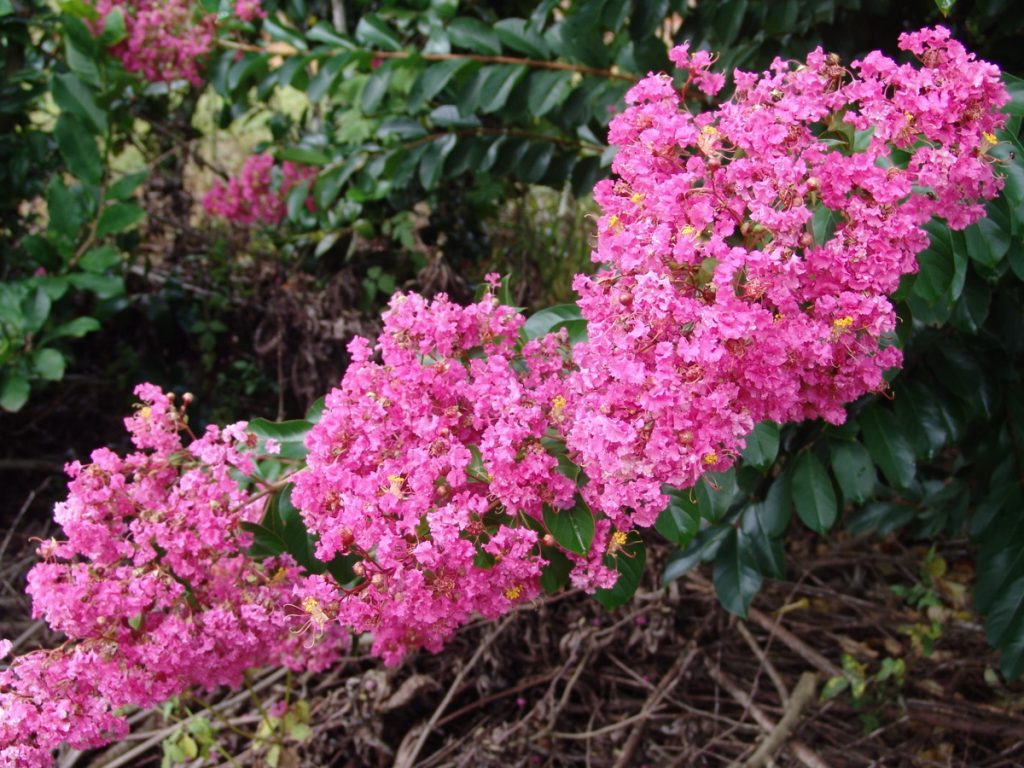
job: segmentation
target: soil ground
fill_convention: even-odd
[[[699,570],[663,588],[657,580],[669,548],[652,540],[645,581],[634,601],[610,614],[585,594],[568,592],[544,598],[496,623],[481,622],[461,630],[442,654],[417,653],[391,670],[357,652],[326,673],[293,678],[272,669],[253,676],[255,696],[233,693],[179,702],[168,718],[156,712],[135,713],[131,738],[100,753],[61,755],[60,766],[160,766],[163,740],[182,733],[181,718],[195,712],[211,725],[218,748],[187,765],[248,766],[515,766],[928,766],[998,768],[1024,765],[1024,685],[1001,682],[997,657],[986,645],[981,622],[968,605],[973,559],[965,541],[945,541],[931,558],[924,547],[893,537],[825,540],[810,533],[790,536],[788,580],[766,584],[745,621],[726,613],[715,600],[710,571]],[[33,559],[31,538],[56,534],[48,508],[61,495],[62,479],[41,466],[3,472],[21,503],[9,496],[0,513],[0,636],[17,640],[20,651],[60,642],[30,616],[23,578]],[[286,696],[309,703],[288,737],[255,738],[266,709]],[[822,689],[841,676],[855,683],[824,702]],[[913,607],[929,591],[928,608]]]

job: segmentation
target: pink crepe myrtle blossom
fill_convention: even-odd
[[[294,186],[315,176],[316,168],[286,161],[279,166],[269,153],[248,156],[238,175],[229,179],[226,183],[216,179],[203,200],[206,211],[242,225],[266,224],[270,225],[279,223],[287,214],[287,196]],[[313,198],[309,196],[306,202],[307,210],[314,210]]]
[[[125,27],[126,37],[110,48],[111,53],[119,59],[129,72],[137,72],[151,82],[169,82],[183,79],[198,87],[202,85],[202,61],[213,48],[216,40],[215,14],[206,13],[199,4],[189,0],[96,0],[95,8],[101,19],[105,19],[110,12],[116,10],[121,12]],[[96,25],[98,30],[102,29],[102,21]]]

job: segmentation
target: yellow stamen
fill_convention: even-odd
[[[512,600],[517,600],[521,596],[522,592],[522,588],[519,584],[505,590],[505,595],[507,599]]]
[[[617,551],[625,546],[628,540],[628,533],[621,531],[616,531],[612,533],[607,549],[608,552],[613,552]]]
[[[705,455],[702,460],[704,464],[710,466],[718,463],[719,459],[717,452],[713,451]]]
[[[690,235],[694,234],[696,230],[693,226],[689,225],[685,225],[682,229],[682,234],[686,235]]]
[[[631,202],[638,204],[644,200],[644,196],[638,192],[634,192],[631,197]]]
[[[144,420],[148,420],[151,418],[152,412],[151,408],[148,405],[140,409],[139,414]]]

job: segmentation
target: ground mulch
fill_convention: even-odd
[[[744,621],[719,606],[707,566],[662,588],[657,579],[670,548],[651,537],[646,577],[634,601],[610,613],[585,594],[572,591],[545,597],[497,622],[480,622],[462,629],[442,654],[416,653],[396,668],[387,668],[358,650],[325,674],[297,676],[270,669],[251,677],[251,690],[182,701],[162,712],[135,712],[131,739],[102,751],[60,755],[60,766],[159,766],[163,758],[162,741],[188,731],[190,723],[209,724],[218,748],[186,765],[247,766],[514,766],[929,766],[995,768],[1024,765],[1024,684],[1001,681],[997,655],[986,645],[982,621],[969,606],[974,557],[966,541],[945,540],[930,558],[926,547],[893,536],[852,538],[841,533],[828,542],[807,531],[790,535],[788,580],[766,583]],[[60,641],[29,615],[23,576],[33,561],[31,538],[57,533],[40,508],[60,496],[61,479],[38,468],[21,503],[0,510],[0,636],[17,640],[20,651]],[[284,697],[309,704],[296,721],[268,730],[264,714]],[[839,676],[856,683],[825,701],[822,690]]]

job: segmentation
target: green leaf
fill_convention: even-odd
[[[139,186],[148,176],[148,171],[143,170],[139,172],[123,175],[108,187],[106,196],[108,200],[117,200],[122,201],[130,199]]]
[[[738,531],[730,529],[717,552],[714,562],[713,580],[717,596],[723,608],[746,619],[749,606],[753,598],[759,590],[763,581],[762,575],[753,568],[748,556],[739,545]]]
[[[773,421],[763,421],[756,425],[748,437],[742,455],[745,462],[763,472],[767,471],[773,464],[777,456],[779,445],[779,426]]]
[[[549,57],[550,51],[542,36],[527,24],[526,20],[519,18],[507,18],[497,21],[494,25],[494,31],[500,41],[505,47],[534,59],[544,60]]]
[[[90,88],[81,80],[73,74],[67,73],[54,76],[52,83],[52,91],[54,99],[61,110],[74,114],[99,133],[107,133],[107,120],[105,112],[100,109]]]
[[[773,535],[770,531],[774,521],[770,519],[769,508],[763,503],[756,503],[748,506],[742,514],[740,533],[738,541],[741,550],[755,569],[762,574],[781,579],[785,574],[785,560],[782,535]]]
[[[572,509],[555,510],[545,505],[544,512],[544,522],[548,530],[559,545],[568,550],[577,554],[584,555],[588,553],[594,536],[595,526],[593,514],[581,499]]]
[[[932,392],[920,382],[910,381],[900,381],[897,386],[893,403],[897,422],[894,426],[902,431],[907,438],[917,456],[928,459],[933,458],[936,454],[947,442],[947,435],[941,412]]]
[[[1003,111],[1011,115],[1018,117],[1024,116],[1024,80],[1008,73],[1002,72],[1002,79],[1011,97],[1010,102],[1003,107]]]
[[[125,39],[127,35],[126,26],[123,13],[120,8],[115,7],[107,13],[103,23],[103,30],[99,39],[101,44],[105,46],[113,46]]]
[[[62,354],[55,349],[51,348],[36,349],[33,354],[32,361],[33,368],[37,375],[41,378],[48,381],[58,381],[63,378],[65,369],[65,360]]]
[[[73,242],[77,240],[78,233],[85,221],[85,215],[79,200],[64,184],[59,174],[54,174],[47,186],[46,193],[47,211],[49,218],[49,231]]]
[[[44,338],[46,341],[64,337],[79,338],[100,328],[100,322],[93,317],[83,316],[74,319],[49,331]]]
[[[136,226],[145,218],[145,212],[138,204],[131,202],[118,202],[105,208],[101,214],[97,225],[96,234],[98,238],[113,234],[122,233]]]
[[[354,49],[352,41],[346,37],[341,35],[330,25],[324,21],[318,21],[314,26],[306,32],[306,36],[307,40],[349,49]]]
[[[477,19],[469,17],[459,17],[452,20],[447,26],[448,37],[453,45],[484,55],[500,55],[502,51],[498,36],[492,28]]]
[[[122,258],[121,254],[117,249],[110,245],[105,245],[91,249],[85,253],[79,262],[79,266],[86,271],[96,273],[102,273],[109,269],[122,263]]]
[[[326,396],[321,396],[310,405],[305,414],[305,420],[313,424],[319,423],[325,408],[325,402]]]
[[[13,13],[13,8],[10,0],[0,0],[0,17],[9,15]]]
[[[831,462],[834,475],[847,503],[861,503],[869,499],[873,494],[877,479],[874,464],[868,451],[859,441],[836,441],[831,444]]]
[[[797,512],[804,524],[818,533],[823,533],[829,530],[835,522],[837,514],[837,503],[832,483],[827,472],[817,456],[808,451],[801,454],[795,462],[792,478],[792,493]]]
[[[524,65],[501,65],[488,68],[482,68],[481,73],[487,71],[488,73],[482,87],[482,97],[480,103],[480,111],[485,114],[497,112],[505,106],[512,91],[527,74],[528,68]]]
[[[572,89],[572,72],[556,70],[541,70],[530,73],[527,102],[530,113],[537,117],[542,117],[563,103]]]
[[[668,502],[655,523],[655,529],[669,541],[679,546],[685,546],[692,540],[699,530],[700,520],[700,513],[695,502],[689,498],[689,491],[672,491],[667,492]]]
[[[424,68],[414,83],[408,96],[407,107],[409,113],[415,113],[421,110],[425,104],[435,98],[458,72],[476,63],[468,59],[452,59],[430,64]]]
[[[262,26],[263,31],[269,34],[272,39],[287,43],[287,44],[300,51],[308,50],[308,46],[305,36],[297,30],[283,25],[278,19],[269,14],[263,21]]]
[[[839,675],[828,679],[822,689],[820,696],[820,701],[825,702],[829,701],[839,695],[849,687],[850,682],[845,675]]]
[[[262,418],[255,418],[248,422],[248,431],[263,439],[271,438],[282,443],[289,442],[303,442],[308,432],[313,426],[311,422],[304,420],[291,420],[275,422]]]
[[[429,191],[435,188],[440,180],[445,159],[454,147],[457,139],[453,133],[429,143],[420,160],[419,169],[419,179],[424,189]]]
[[[9,412],[17,412],[23,407],[30,394],[30,385],[24,374],[20,370],[8,369],[2,372],[2,380],[0,380],[0,408]]]
[[[715,472],[708,473],[693,487],[702,515],[713,522],[717,522],[723,519],[742,495],[736,480],[736,474],[734,470],[719,473]]]
[[[54,130],[54,136],[61,154],[67,164],[68,168],[73,175],[91,185],[98,186],[103,178],[103,168],[96,143],[95,138],[80,118],[71,113],[61,113],[57,119]]]
[[[69,275],[67,279],[75,287],[92,292],[98,299],[108,299],[123,294],[125,289],[123,277],[116,275],[111,275],[82,272]]]
[[[49,316],[52,304],[51,298],[42,287],[37,287],[34,291],[24,297],[20,304],[20,308],[24,330],[30,333],[40,330]]]
[[[537,184],[548,170],[554,151],[554,144],[545,141],[531,143],[520,161],[517,165],[515,171],[516,178],[525,183],[530,184]],[[570,321],[581,325],[586,331],[586,323],[582,320],[577,321]]]
[[[912,483],[916,473],[916,464],[914,454],[904,434],[898,429],[897,422],[886,410],[878,406],[866,408],[860,415],[858,420],[861,426],[865,444],[872,458],[881,470],[889,483],[899,489],[906,489]]]
[[[573,566],[571,561],[560,549],[553,547],[541,547],[541,554],[546,563],[542,568],[540,581],[542,589],[548,594],[553,594],[557,592],[567,583]]]
[[[838,219],[836,213],[823,205],[819,205],[815,211],[811,220],[812,230],[815,242],[819,245],[823,245],[831,239],[834,233]]]
[[[630,601],[638,588],[644,571],[646,560],[646,549],[642,540],[638,539],[628,541],[618,552],[611,554],[605,554],[604,561],[606,566],[615,568],[619,574],[618,579],[612,588],[596,590],[594,598],[608,610],[611,610]]]
[[[544,336],[551,332],[555,327],[566,321],[582,319],[579,307],[574,304],[555,305],[555,306],[541,310],[528,318],[522,327],[523,332],[527,339],[536,339]]]
[[[931,243],[929,248],[918,256],[919,271],[913,285],[913,293],[931,305],[948,304],[958,297],[963,284],[967,259],[954,242],[953,235],[945,225],[935,222],[926,226],[931,236]]]
[[[967,252],[971,259],[986,267],[996,267],[1006,254],[1010,246],[1010,234],[991,218],[984,218],[964,230]]]
[[[986,637],[991,645],[1004,651],[999,665],[1005,677],[1009,679],[1015,678],[1024,673],[1024,575],[1011,584],[995,605],[986,620]]]
[[[388,91],[394,69],[388,64],[384,64],[372,73],[365,83],[360,98],[360,105],[363,113],[368,116],[376,113]]]
[[[355,33],[356,40],[365,45],[387,51],[396,51],[401,50],[401,39],[378,15],[370,14],[360,18]]]

